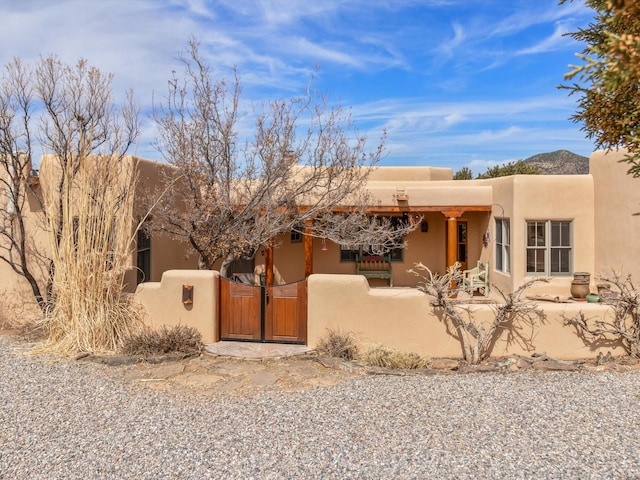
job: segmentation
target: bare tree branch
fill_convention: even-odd
[[[433,298],[432,303],[433,308],[446,324],[447,331],[460,341],[464,360],[476,365],[489,356],[495,343],[505,330],[510,331],[511,339],[518,341],[526,347],[530,346],[532,334],[524,335],[520,331],[525,325],[531,329],[539,322],[544,322],[544,314],[535,303],[522,300],[522,294],[535,283],[549,281],[545,278],[537,278],[524,283],[514,293],[506,294],[494,286],[501,296],[504,302],[492,305],[494,312],[494,319],[487,324],[475,319],[472,309],[467,305],[461,305],[454,300],[460,292],[463,278],[458,261],[448,268],[445,274],[434,273],[420,262],[408,271],[421,278],[418,288]]]
[[[383,152],[384,138],[372,152],[365,152],[366,139],[353,128],[349,111],[340,107],[330,107],[326,98],[309,94],[298,98],[271,101],[262,106],[256,120],[253,140],[240,147],[236,128],[241,90],[237,71],[231,82],[213,79],[208,66],[199,54],[197,40],[191,40],[186,54],[182,57],[183,77],[174,74],[168,84],[169,90],[164,102],[156,108],[155,119],[159,127],[157,147],[167,162],[176,167],[175,174],[185,177],[159,204],[154,214],[154,223],[157,228],[176,237],[188,240],[208,269],[219,258],[231,259],[252,253],[281,234],[305,226],[307,234],[350,245],[376,245],[383,249],[400,246],[404,235],[416,227],[415,219],[399,226],[387,220],[370,221],[366,208],[370,203],[365,187],[369,173]]]
[[[612,293],[601,300],[612,306],[612,319],[593,319],[587,318],[582,311],[572,317],[563,317],[566,325],[574,325],[585,341],[597,345],[613,347],[622,345],[627,354],[635,358],[640,358],[640,291],[635,287],[631,275],[623,277],[615,271],[610,275],[599,275],[599,279],[610,284]]]

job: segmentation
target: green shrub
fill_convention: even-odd
[[[127,355],[155,356],[171,353],[180,353],[186,355],[197,355],[201,353],[203,348],[202,335],[194,328],[180,325],[168,328],[164,326],[157,330],[147,329],[139,333],[134,334],[126,339],[121,348],[121,353]]]

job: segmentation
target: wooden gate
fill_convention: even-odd
[[[307,331],[307,292],[305,280],[289,284],[268,287],[247,285],[224,278],[220,278],[220,340],[238,340],[262,342],[295,343],[306,343]]]

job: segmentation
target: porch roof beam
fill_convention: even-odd
[[[480,206],[380,206],[368,207],[367,210],[369,213],[380,214],[391,214],[412,213],[439,212],[445,214],[452,211],[471,212],[491,212],[492,208],[490,205],[482,205]]]

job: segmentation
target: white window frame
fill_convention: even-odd
[[[525,274],[531,276],[539,275],[552,276],[568,276],[572,275],[573,267],[573,220],[527,220],[525,223]],[[568,245],[563,245],[562,235],[560,239],[560,244],[552,244],[553,238],[552,231],[554,226],[562,226],[562,224],[568,224],[568,234],[569,236]],[[567,271],[552,271],[552,257],[564,250],[568,254]],[[537,229],[542,228],[542,234],[535,237],[535,244],[529,245],[529,228],[534,223]],[[534,264],[535,271],[529,271],[529,251],[537,251],[537,258]],[[561,265],[562,261],[557,263]]]
[[[510,273],[510,262],[511,258],[510,251],[510,218],[495,218],[495,234],[496,238],[495,245],[495,260],[496,270],[505,273]]]

